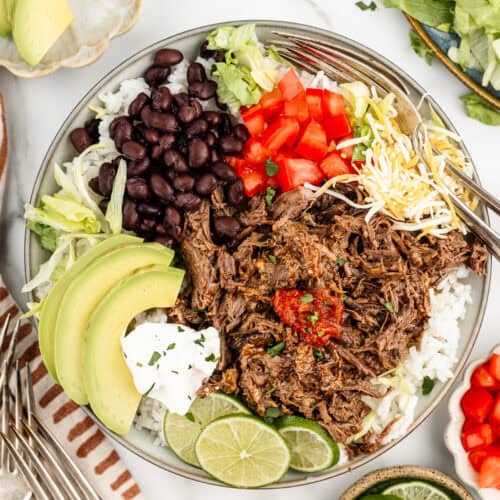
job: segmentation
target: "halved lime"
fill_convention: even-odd
[[[404,482],[393,485],[386,489],[383,493],[385,495],[394,495],[399,497],[403,500],[449,500],[449,496],[442,491],[428,483],[420,481],[412,481],[408,482]]]
[[[235,398],[222,393],[213,393],[206,397],[195,399],[186,415],[182,416],[175,413],[167,412],[164,419],[164,432],[165,440],[173,451],[184,461],[192,465],[199,467],[200,465],[196,457],[194,447],[197,439],[202,430],[212,421],[222,416],[239,413],[250,414],[249,410],[240,402]]]
[[[277,481],[285,475],[289,466],[290,454],[287,444],[276,429],[256,417],[247,415],[231,415],[218,419],[207,425],[200,435],[195,446],[195,451],[199,462],[204,470],[215,478],[231,486],[242,488],[254,488],[266,485]]]
[[[290,467],[296,470],[306,472],[315,472],[323,470],[336,464],[339,459],[339,448],[329,435],[325,429],[315,422],[298,416],[285,416],[277,420],[276,425],[279,432],[286,441],[291,453]]]

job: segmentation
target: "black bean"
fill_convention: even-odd
[[[173,133],[178,131],[180,127],[175,115],[169,112],[165,113],[152,111],[149,117],[149,126],[150,126],[164,132],[168,132]]]
[[[235,136],[245,143],[247,141],[250,139],[250,134],[247,128],[244,124],[239,124],[234,127],[234,132]]]
[[[145,146],[135,141],[126,141],[122,146],[122,151],[125,156],[130,159],[135,161],[142,160],[146,155],[146,150]]]
[[[202,100],[207,100],[215,96],[217,88],[216,82],[212,80],[207,80],[203,82],[195,82],[189,86],[189,94]]]
[[[148,95],[141,91],[130,104],[128,109],[128,113],[131,117],[135,118],[139,117],[140,114],[144,106],[148,103],[149,99]]]
[[[194,168],[198,168],[204,166],[208,161],[210,157],[210,151],[208,146],[201,138],[195,138],[190,141],[188,148],[188,161],[190,166]]]
[[[138,229],[139,234],[147,240],[151,240],[154,236],[155,231],[156,227],[156,221],[153,219],[144,219],[139,225],[139,231]]]
[[[148,129],[144,123],[138,123],[133,127],[132,140],[142,143],[146,142],[145,141],[145,134]],[[153,130],[155,129],[151,129],[149,130]]]
[[[155,173],[151,175],[149,182],[150,187],[154,194],[164,202],[170,202],[174,200],[174,191],[172,187],[167,180],[160,175]]]
[[[99,188],[99,177],[95,177],[91,179],[90,180],[88,183],[89,186],[92,190],[93,191],[98,194],[101,194]]]
[[[237,180],[237,181],[227,187],[226,192],[227,198],[229,203],[233,206],[237,208],[241,207],[245,203],[246,199],[244,192],[243,184],[241,180]]]
[[[220,216],[214,218],[214,225],[215,231],[218,236],[233,239],[237,236],[241,228],[240,224],[235,218],[228,216]]]
[[[150,166],[150,158],[146,156],[146,157],[141,160],[135,161],[129,161],[127,168],[127,176],[130,177],[142,176],[143,174],[147,172]]]
[[[170,149],[164,152],[163,158],[164,162],[167,167],[172,167],[178,173],[186,173],[190,170],[185,159],[182,154],[175,150]]]
[[[171,226],[167,228],[167,233],[171,236],[177,241],[180,242],[182,238],[182,228],[179,226]]]
[[[136,205],[132,200],[126,199],[124,203],[123,210],[123,224],[125,229],[130,230],[135,230],[139,223],[139,216],[137,212]]]
[[[186,211],[193,211],[197,210],[200,206],[202,201],[200,197],[192,193],[179,193],[175,198],[175,203],[176,207]]]
[[[233,181],[237,179],[237,175],[231,166],[224,162],[220,161],[213,164],[211,168],[212,172],[213,172],[221,179],[225,181]]]
[[[196,119],[197,114],[196,109],[192,106],[188,104],[182,104],[179,109],[178,116],[179,120],[183,123],[190,123],[194,120]]]
[[[190,100],[188,94],[184,92],[180,92],[182,93],[174,94],[173,96],[175,103],[180,107],[183,105],[189,105]]]
[[[202,116],[203,112],[203,107],[200,102],[196,99],[190,99],[190,105],[195,109],[196,113],[196,118],[198,118]]]
[[[162,149],[162,151],[169,149],[174,145],[176,140],[175,135],[171,134],[172,133],[169,133],[162,135],[159,140],[159,144]]]
[[[144,78],[147,84],[151,86],[151,87],[155,87],[161,84],[166,80],[170,73],[170,67],[152,66],[146,70],[144,74]]]
[[[190,85],[196,82],[203,82],[207,80],[207,76],[204,67],[199,63],[193,62],[188,66],[187,73],[187,80]]]
[[[112,120],[109,126],[109,134],[111,138],[114,138],[115,132],[118,126],[119,125],[124,124],[128,124],[130,125],[129,119],[125,116],[118,116]]]
[[[117,171],[117,168],[108,162],[103,164],[102,164],[99,170],[99,193],[104,197],[110,196],[113,188],[114,179]]]
[[[210,147],[208,148],[212,148],[216,145],[217,141],[217,136],[212,132],[207,132],[204,139],[207,144]]]
[[[155,228],[156,234],[159,235],[166,235],[167,233],[167,231],[164,225],[159,223],[158,223]]]
[[[134,199],[139,200],[145,200],[149,199],[150,195],[150,191],[147,182],[143,179],[138,177],[134,177],[127,180],[126,189],[129,196]]]
[[[86,121],[84,126],[91,138],[93,142],[93,143],[97,143],[99,140],[99,127],[101,120],[97,119],[98,118],[94,118]]]
[[[105,198],[101,200],[98,205],[102,213],[105,214],[107,210],[109,203],[110,200]]]
[[[217,180],[214,174],[206,173],[198,178],[195,185],[195,189],[198,194],[206,196],[213,192],[217,186]]]
[[[195,184],[195,180],[192,176],[185,174],[187,175],[181,175],[176,177],[173,181],[173,186],[177,191],[184,192],[191,192]]]
[[[160,136],[159,132],[157,130],[148,128],[144,131],[144,138],[147,142],[151,144],[155,144],[159,142]]]
[[[175,242],[174,242],[173,238],[165,236],[156,236],[153,241],[158,243],[168,248],[172,248]]]
[[[118,117],[122,119],[116,119],[117,121],[114,120],[110,125],[110,137],[114,140],[116,147],[120,150],[125,142],[132,140],[133,130],[133,126],[127,119],[123,119],[123,117]]]
[[[194,121],[186,128],[185,133],[188,138],[190,138],[201,135],[205,134],[208,130],[208,124],[204,119],[200,118]]]
[[[152,159],[157,160],[161,157],[162,153],[162,149],[160,145],[158,143],[151,148],[150,155]]]
[[[210,153],[210,161],[213,163],[224,160],[223,159],[223,155],[220,154],[216,149],[212,149]]]
[[[156,205],[154,205],[150,203],[139,203],[137,206],[137,211],[143,216],[152,218],[161,216],[162,211],[160,207]]]
[[[182,216],[178,210],[176,208],[172,207],[167,207],[165,210],[165,214],[163,223],[165,227],[174,226],[181,226],[182,224]]]
[[[156,111],[165,111],[169,110],[173,102],[173,98],[172,95],[167,87],[164,86],[157,89],[154,89],[151,96],[151,108]]]
[[[215,97],[216,106],[222,111],[227,111],[228,109],[228,108],[227,104],[224,103],[219,100],[218,96]]]
[[[172,168],[168,168],[166,172],[166,178],[169,180],[173,182],[173,181],[178,175],[178,173]]]
[[[155,55],[154,59],[154,63],[159,66],[171,66],[175,65],[179,63],[183,60],[183,54],[177,49],[166,48],[164,49],[160,49]]]
[[[204,117],[211,127],[218,127],[221,123],[221,116],[219,112],[215,111],[205,111],[204,113]]]
[[[219,130],[222,135],[231,135],[233,132],[233,126],[230,117],[227,113],[221,113],[220,115],[221,119],[219,127]]]
[[[94,143],[90,135],[86,129],[82,127],[83,128],[76,128],[71,132],[70,137],[71,142],[78,153],[82,152]]]
[[[232,155],[236,154],[240,154],[242,150],[244,145],[242,141],[236,137],[229,135],[224,135],[219,140],[219,146],[221,151],[225,154]]]

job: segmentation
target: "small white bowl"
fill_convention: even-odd
[[[487,358],[476,361],[469,366],[465,372],[463,381],[457,388],[452,395],[449,402],[449,422],[445,432],[445,443],[448,449],[454,458],[455,468],[456,474],[462,481],[476,490],[480,497],[484,500],[500,500],[500,491],[492,488],[480,488],[478,484],[478,473],[474,470],[469,461],[467,452],[464,449],[461,442],[461,433],[465,418],[462,410],[460,406],[460,402],[464,394],[471,386],[471,376],[474,370],[479,366],[487,362],[493,353],[500,354],[500,345],[497,345]]]

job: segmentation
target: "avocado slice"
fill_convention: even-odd
[[[7,37],[11,32],[11,22],[9,14],[9,8],[8,4],[9,0],[0,0],[0,36]]]
[[[88,266],[98,258],[113,250],[126,245],[138,244],[142,242],[140,238],[123,234],[120,234],[109,238],[97,244],[76,260],[72,267],[65,272],[55,284],[47,296],[44,301],[39,320],[39,345],[43,361],[50,375],[55,382],[59,383],[56,370],[54,356],[55,329],[57,316],[62,299],[67,289],[77,276]]]
[[[124,278],[140,270],[155,266],[169,266],[175,254],[172,250],[155,243],[131,245],[117,249],[99,258],[79,275],[68,288],[61,303],[56,323],[55,340],[55,366],[60,383],[69,397],[75,402],[81,405],[88,403],[83,380],[83,349],[89,321],[94,311],[100,302],[112,288]]]
[[[127,434],[132,424],[142,396],[136,389],[130,372],[125,362],[121,346],[121,338],[130,322],[138,313],[151,308],[170,307],[174,305],[183,281],[184,271],[174,268],[159,268],[149,271],[145,271],[125,278],[102,300],[92,316],[89,324],[84,351],[84,382],[92,410],[107,428],[120,435]]]
[[[31,66],[36,66],[74,19],[73,14],[66,0],[16,0],[12,24],[12,35],[20,56]]]

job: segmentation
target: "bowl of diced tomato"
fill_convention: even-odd
[[[452,395],[449,405],[450,421],[445,434],[445,441],[448,448],[454,457],[456,473],[467,484],[475,488],[484,500],[500,499],[500,344],[493,351],[488,358],[473,363],[466,372],[463,382]]]

